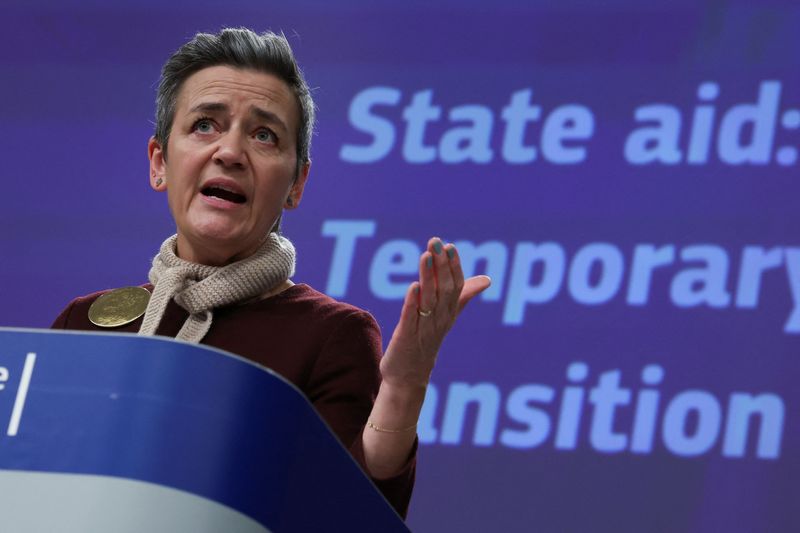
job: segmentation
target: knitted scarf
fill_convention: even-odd
[[[177,234],[164,241],[149,273],[149,279],[154,288],[138,335],[155,335],[168,303],[172,299],[188,312],[189,316],[175,338],[199,343],[211,328],[214,308],[245,301],[271,290],[287,280],[295,271],[295,249],[289,240],[275,233],[270,233],[264,242],[254,254],[244,259],[222,267],[216,267],[193,263],[179,258],[175,253],[177,240]]]

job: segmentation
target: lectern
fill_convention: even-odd
[[[360,469],[299,390],[279,376],[247,360],[219,350],[168,339],[121,334],[96,334],[0,328],[0,531],[27,532],[222,532],[226,533],[346,531],[392,532],[409,530]]]

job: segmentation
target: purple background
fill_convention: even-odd
[[[152,131],[153,102],[160,66],[171,52],[195,33],[232,25],[285,31],[315,92],[319,112],[311,176],[301,208],[284,217],[284,232],[299,248],[297,280],[325,291],[335,242],[320,230],[326,220],[374,220],[375,237],[358,241],[345,300],[371,310],[390,337],[400,305],[374,296],[368,282],[372,259],[379,246],[392,239],[408,239],[420,246],[433,234],[452,241],[502,241],[510,256],[500,301],[474,301],[446,342],[433,378],[442,403],[452,382],[491,383],[501,391],[503,405],[511,391],[525,384],[545,384],[562,393],[567,365],[577,360],[589,364],[588,390],[602,372],[620,369],[624,386],[638,392],[642,367],[657,362],[666,374],[658,388],[665,403],[679,392],[696,388],[713,394],[725,410],[731,392],[772,393],[784,400],[785,412],[780,457],[768,460],[754,456],[753,434],[745,458],[723,458],[720,441],[696,458],[675,456],[657,437],[652,454],[598,453],[588,442],[591,405],[586,403],[577,450],[555,450],[551,438],[531,449],[473,445],[470,421],[458,446],[423,441],[409,523],[414,531],[795,531],[800,529],[796,480],[800,477],[798,364],[800,335],[783,332],[793,304],[785,265],[764,274],[757,308],[677,307],[669,298],[672,277],[688,265],[680,261],[655,273],[647,306],[628,306],[624,298],[635,244],[720,245],[731,259],[725,286],[735,302],[741,251],[746,246],[797,247],[798,162],[781,166],[774,155],[780,147],[800,148],[800,130],[777,126],[769,164],[726,165],[713,152],[706,165],[631,165],[624,158],[625,138],[636,126],[634,109],[653,102],[674,105],[684,118],[679,140],[684,152],[699,84],[710,80],[719,84],[715,132],[722,115],[735,104],[755,103],[760,82],[777,79],[783,85],[778,114],[800,109],[800,7],[792,0],[645,3],[628,0],[597,2],[569,0],[557,2],[403,2],[293,2],[290,6],[251,2],[130,2],[4,2],[0,39],[3,181],[0,325],[46,327],[72,297],[105,288],[142,283],[160,242],[174,231],[164,197],[151,191],[147,182],[146,142]],[[561,243],[569,261],[586,243],[605,242],[618,247],[626,259],[622,290],[606,304],[589,306],[577,303],[563,287],[549,303],[527,306],[522,326],[502,325],[515,244],[525,241]],[[495,114],[491,164],[410,164],[402,158],[403,110],[415,92],[428,89],[444,111],[467,103],[486,106]],[[591,109],[596,123],[584,163],[558,166],[543,159],[516,165],[503,161],[501,111],[513,93],[529,87],[544,116],[559,105],[577,103]],[[400,105],[374,111],[397,127],[398,141],[388,156],[372,164],[350,164],[339,157],[343,144],[368,144],[371,139],[348,122],[349,103],[360,91],[373,86],[395,87],[403,93]],[[429,127],[426,140],[432,145],[452,125],[445,118]],[[543,120],[530,124],[527,142],[539,146]],[[620,431],[630,426],[630,408],[614,421]],[[521,427],[500,410],[498,428]],[[547,410],[556,420],[558,396]]]

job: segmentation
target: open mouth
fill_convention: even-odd
[[[246,197],[230,190],[217,186],[211,186],[202,189],[201,192],[204,196],[215,197],[237,204],[242,204],[246,202]]]

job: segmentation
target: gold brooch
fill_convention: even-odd
[[[88,318],[96,326],[107,328],[119,327],[133,322],[145,313],[150,297],[150,292],[141,287],[124,287],[110,291],[93,302],[88,311]]]

